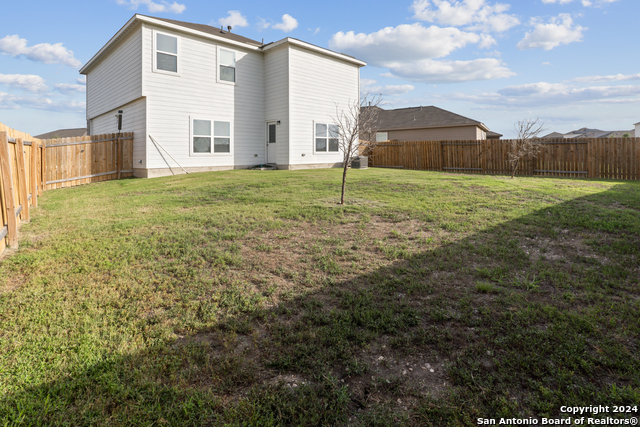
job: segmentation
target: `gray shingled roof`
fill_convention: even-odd
[[[61,129],[49,132],[39,135],[35,135],[34,138],[43,139],[62,138],[87,136],[87,128],[85,127],[83,128]]]
[[[583,128],[569,132],[565,134],[554,132],[544,136],[541,138],[565,138],[569,139],[576,138],[614,138],[623,137],[624,134],[628,134],[632,138],[635,134],[634,130],[626,131],[606,131],[595,129],[583,127]]]
[[[187,28],[221,37],[235,41],[249,44],[257,46],[262,46],[263,42],[256,41],[220,28],[213,27],[208,25],[192,23],[145,15],[140,15],[167,22],[176,25],[182,26]]]
[[[479,126],[487,130],[489,129],[483,123],[434,106],[423,106],[419,107],[404,108],[389,110],[380,109],[379,116],[380,121],[379,130],[384,131],[402,129],[408,129],[472,125]],[[379,108],[377,107],[363,107],[366,108]]]
[[[491,131],[487,131],[486,134],[487,139],[498,139],[502,137],[504,135],[499,133]]]

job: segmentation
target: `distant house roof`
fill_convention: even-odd
[[[61,129],[34,136],[34,138],[43,139],[63,138],[72,137],[79,137],[87,135],[87,127],[83,128]]]
[[[541,138],[563,138],[567,139],[582,138],[613,138],[622,137],[626,134],[629,134],[630,137],[634,137],[635,131],[632,130],[628,131],[606,131],[584,127],[583,128],[569,132],[565,134],[554,132],[550,134],[544,136]]]
[[[542,137],[543,138],[563,138],[564,136],[564,134],[557,132],[553,132],[549,134]]]
[[[380,123],[378,127],[380,131],[428,128],[463,126],[477,126],[486,131],[489,131],[488,127],[480,122],[454,113],[434,106],[422,106],[418,107],[413,107],[388,110],[377,107],[362,107],[365,108],[380,108],[379,116]]]
[[[486,134],[487,139],[499,139],[504,135],[499,133],[491,131],[487,131]]]

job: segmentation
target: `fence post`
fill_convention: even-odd
[[[31,143],[30,170],[30,175],[31,193],[32,197],[31,202],[32,206],[37,207],[37,196],[38,198],[37,189],[37,155],[39,151],[38,146],[35,140],[32,140]]]
[[[21,138],[16,138],[16,160],[18,167],[18,190],[20,195],[22,210],[21,215],[21,219],[28,222],[30,220],[30,216],[28,198],[28,194],[26,178],[25,161],[23,139]]]
[[[41,177],[41,182],[40,195],[42,195],[46,188],[46,145],[43,141],[40,147],[41,156],[40,154]]]
[[[122,140],[119,132],[116,142],[116,159],[117,175],[117,179],[121,179],[122,161],[123,150],[122,147]]]
[[[8,245],[13,248],[18,248],[16,209],[13,190],[9,148],[8,138],[6,132],[0,132],[0,171],[2,178],[2,189],[1,189],[5,196],[8,234]]]

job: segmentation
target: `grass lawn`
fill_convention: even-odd
[[[567,417],[561,406],[629,405],[631,412],[640,400],[640,183],[546,178],[516,178],[380,169],[350,171],[346,206],[338,206],[341,171],[230,171],[143,180],[129,179],[45,192],[29,224],[22,225],[19,251],[7,251],[0,263],[0,425],[271,426],[445,426],[478,425],[477,418]],[[637,417],[639,413],[611,413],[610,417]]]

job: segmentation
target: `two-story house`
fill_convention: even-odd
[[[87,124],[90,134],[117,132],[116,114],[122,110],[122,132],[134,132],[133,160],[135,177],[154,177],[189,171],[207,171],[250,167],[259,164],[272,163],[283,169],[333,167],[341,164],[342,156],[338,149],[336,128],[332,121],[336,114],[336,106],[346,108],[359,98],[359,70],[366,62],[292,38],[264,44],[219,28],[135,14],[80,71],[87,78]]]

